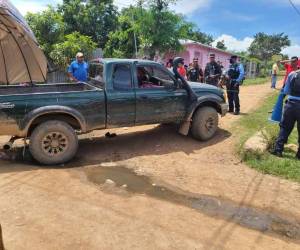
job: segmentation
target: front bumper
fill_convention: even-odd
[[[222,117],[226,115],[228,111],[229,105],[226,103],[224,103],[220,105],[221,109],[221,115]]]

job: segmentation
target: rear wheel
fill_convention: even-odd
[[[194,116],[192,123],[191,132],[194,138],[198,140],[205,141],[206,141],[212,138],[215,134],[218,128],[219,117],[217,112],[214,108],[210,107],[202,107],[197,110]]]
[[[78,149],[78,139],[76,134],[73,128],[68,124],[64,122],[60,121],[48,121],[41,124],[35,128],[30,138],[30,142],[29,146],[32,156],[40,163],[47,165],[53,165],[65,163],[71,160],[75,155]]]

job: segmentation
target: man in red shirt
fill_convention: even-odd
[[[286,74],[283,82],[283,86],[284,86],[288,76],[291,72],[299,69],[300,67],[300,60],[299,62],[298,57],[295,56],[290,59],[292,60],[287,60],[281,61],[281,64],[284,64],[284,66],[286,70]]]

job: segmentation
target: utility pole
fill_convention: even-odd
[[[135,53],[135,58],[139,57],[138,56],[137,40],[135,29],[133,29],[134,39]],[[132,16],[133,26],[135,23],[133,12],[132,11]],[[132,10],[133,8],[133,6],[131,5]]]

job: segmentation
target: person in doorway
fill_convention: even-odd
[[[274,63],[272,67],[271,85],[271,88],[276,89],[277,77],[279,73],[279,63],[281,62],[277,61],[279,62]]]
[[[298,141],[300,146],[300,70],[291,72],[287,79],[283,92],[284,94],[288,95],[288,100],[285,106],[284,111],[283,118],[280,124],[280,131],[274,149],[271,153],[281,158],[283,155],[284,146],[288,141],[289,136],[294,128],[296,122],[297,122],[298,136]],[[299,147],[296,156],[297,159],[300,160],[300,149]]]
[[[228,83],[229,81],[227,88],[227,93],[229,105],[229,113],[234,113],[234,115],[239,115],[240,113],[240,104],[239,93],[239,89],[243,82],[245,74],[244,68],[242,64],[238,62],[238,57],[233,55],[230,59],[230,65],[229,69],[227,73]]]
[[[211,85],[218,86],[219,81],[222,73],[220,66],[215,60],[215,54],[210,54],[210,61],[206,66],[204,74],[205,80],[206,83]]]
[[[79,51],[76,55],[76,60],[71,63],[68,69],[68,75],[72,82],[86,82],[88,79],[88,72],[89,68],[88,63],[84,61],[84,54],[80,52]]]

